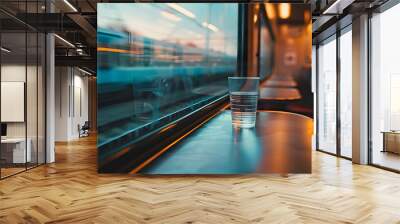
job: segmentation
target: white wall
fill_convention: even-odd
[[[27,114],[27,120],[23,122],[6,122],[7,126],[7,138],[24,138],[26,136],[30,139],[32,155],[32,161],[36,163],[36,157],[39,158],[39,163],[44,163],[44,144],[45,146],[44,137],[45,132],[44,127],[45,123],[44,118],[44,83],[42,69],[41,67],[31,66],[25,66],[25,64],[3,64],[1,67],[1,82],[24,82],[26,85],[26,107],[22,108],[23,112]],[[1,110],[8,110],[11,108],[1,108]],[[40,153],[38,157],[36,153]],[[1,97],[7,97],[6,95]]]
[[[56,75],[55,108],[55,141],[68,141],[79,138],[78,125],[83,125],[85,121],[88,121],[88,78],[81,72],[78,69],[70,67],[56,67]]]
[[[5,82],[10,81],[26,82],[25,78],[26,74],[26,69],[25,65],[11,64],[6,64],[1,66],[1,81]],[[7,133],[8,137],[25,137],[25,122],[7,122]],[[28,112],[35,110],[36,106],[36,88],[27,88],[27,106],[31,107]],[[32,66],[28,66],[27,69],[29,82],[29,86],[36,85],[36,80],[32,80],[29,76],[31,74],[36,74],[36,67]],[[27,113],[28,122],[34,121],[35,124],[28,124],[28,130],[30,126],[36,130],[36,113]],[[7,110],[7,108],[0,108],[3,110]]]
[[[69,94],[68,96],[69,90],[70,81],[69,72],[69,68],[65,67],[57,67],[55,70],[55,141],[68,141],[69,125],[68,126],[69,108]]]
[[[16,64],[12,65],[8,65],[2,65],[1,68],[1,81],[16,81],[25,82],[25,76],[26,72],[25,69],[26,69],[25,65],[20,65]],[[7,137],[25,137],[25,123],[23,122],[14,122],[10,123],[7,123]],[[1,108],[1,110],[6,110],[6,108]]]

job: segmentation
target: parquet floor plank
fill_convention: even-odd
[[[43,166],[0,181],[0,223],[174,223],[375,223],[400,223],[400,175],[368,166],[354,165],[349,161],[318,152],[313,152],[313,173],[309,175],[258,175],[236,176],[134,176],[119,174],[97,174],[96,161],[96,140],[94,136],[65,144],[56,144],[56,163]]]

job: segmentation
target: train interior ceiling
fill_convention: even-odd
[[[103,2],[98,0],[72,1],[70,5],[62,1],[6,1],[1,1],[2,39],[22,40],[13,42],[23,49],[25,42],[20,33],[28,28],[38,32],[55,32],[56,113],[61,115],[56,118],[56,141],[68,141],[81,137],[82,126],[89,127],[89,132],[97,132],[97,128],[107,129],[110,124],[109,120],[102,125],[102,119],[97,119],[97,97],[99,106],[120,105],[132,99],[136,101],[135,107],[140,107],[142,112],[139,116],[145,124],[149,117],[155,117],[174,109],[170,101],[151,102],[155,95],[165,95],[173,92],[186,96],[180,101],[187,101],[194,97],[205,92],[226,92],[226,77],[219,82],[212,76],[208,77],[212,84],[204,87],[198,84],[200,80],[183,78],[178,81],[176,77],[189,71],[186,67],[197,68],[190,70],[192,75],[202,75],[202,82],[207,82],[206,73],[223,72],[233,75],[260,76],[262,80],[260,87],[259,109],[287,111],[313,117],[313,98],[311,87],[311,15],[307,4],[277,3],[260,3],[238,4],[237,39],[235,57],[226,56],[221,59],[219,50],[202,50],[196,42],[180,43],[167,36],[161,41],[129,32],[129,27],[122,26],[96,30],[99,21],[97,17],[98,3]],[[138,73],[143,76],[162,71],[165,75],[153,80],[150,86],[132,98],[133,86],[127,85],[116,88],[98,85],[97,74],[100,70],[112,73],[111,67],[119,67],[123,70],[127,67],[137,67],[146,68]],[[159,16],[172,21],[183,18],[178,11],[171,10],[166,13],[160,13]],[[126,124],[128,119],[121,114],[113,114],[112,126]],[[212,72],[204,64],[218,64]],[[154,102],[159,110],[166,107],[165,111],[154,111]],[[218,28],[208,24],[208,32]],[[208,42],[208,36],[203,36],[201,42]],[[197,31],[182,27],[188,33]],[[175,69],[169,69],[165,65],[173,66],[178,65]],[[168,73],[173,74],[173,78],[169,78]],[[8,44],[4,40],[2,45]],[[18,59],[17,52],[13,52]]]

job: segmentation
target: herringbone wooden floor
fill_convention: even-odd
[[[149,177],[121,175],[99,175],[96,171],[96,157],[95,138],[91,137],[80,141],[57,145],[57,163],[40,167],[10,178],[0,181],[0,223],[153,223],[374,223],[400,223],[400,175],[368,166],[351,165],[351,162],[318,152],[313,152],[313,175],[288,175],[224,176]]]

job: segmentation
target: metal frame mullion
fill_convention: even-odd
[[[315,102],[316,104],[316,113],[314,117],[315,117],[316,127],[316,135],[315,133],[316,139],[316,150],[319,150],[319,111],[319,44],[317,44],[315,49],[316,67],[316,78],[315,76],[316,82],[316,87],[315,91],[316,97],[315,96],[316,102]]]
[[[371,62],[372,50],[372,29],[371,27],[372,13],[370,10],[368,13],[368,30],[367,34],[368,44],[367,65],[368,66],[367,73],[367,78],[368,88],[367,92],[368,94],[367,98],[368,106],[367,104],[368,109],[367,113],[368,125],[367,123],[368,135],[367,139],[368,141],[368,156],[367,162],[369,165],[373,165],[373,157],[372,136],[372,95],[371,97],[372,91],[372,66]]]
[[[27,107],[27,91],[28,87],[27,85],[28,77],[27,73],[28,75],[28,26],[25,22],[26,26],[25,24],[25,86],[24,91],[25,89],[24,97],[25,95],[24,106],[24,110],[25,130],[25,170],[28,170],[27,160],[28,158],[27,151],[28,143],[27,138],[28,138],[27,134],[28,130]],[[26,0],[25,3],[25,21],[27,21],[27,7],[28,1]]]
[[[36,76],[36,166],[40,165],[39,164],[39,32],[36,32]],[[39,1],[37,0],[36,3],[36,13],[39,13]]]
[[[338,29],[336,33],[336,153],[340,158],[341,156],[341,106],[340,108],[341,100],[341,90],[340,86],[341,82],[341,68],[340,59],[341,61],[340,54],[340,41],[341,31]]]

